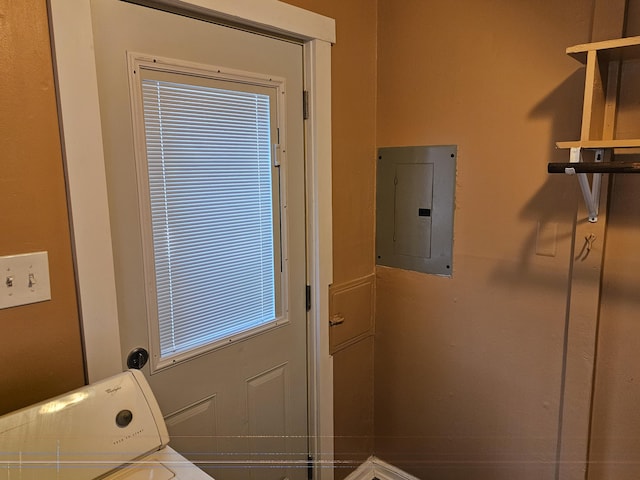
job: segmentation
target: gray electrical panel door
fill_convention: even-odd
[[[376,250],[377,264],[428,273],[451,276],[452,267],[453,219],[457,146],[412,146],[408,147],[381,147],[378,152],[377,181]]]

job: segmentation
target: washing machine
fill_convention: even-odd
[[[0,417],[0,480],[86,480],[101,479],[116,480],[208,480],[212,478],[168,446],[169,436],[156,400],[146,380],[140,371],[130,370],[60,396]]]

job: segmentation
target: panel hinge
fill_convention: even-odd
[[[308,480],[312,480],[313,478],[313,457],[310,455],[308,455],[308,461],[307,476]]]
[[[310,285],[306,285],[306,310],[308,313],[311,309],[311,287]]]
[[[303,91],[303,119],[305,120],[309,119],[309,91],[304,90],[306,91]]]

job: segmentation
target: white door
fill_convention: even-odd
[[[123,360],[135,349],[145,349],[151,356],[143,368],[165,416],[173,447],[197,462],[217,478],[302,478],[306,475],[307,451],[307,342],[305,298],[305,226],[302,97],[302,45],[116,0],[91,0],[114,251]],[[151,146],[150,112],[156,107],[144,100],[145,90],[165,86],[208,94],[254,95],[267,102],[268,138],[260,147],[271,163],[268,172],[272,212],[265,223],[272,234],[263,260],[249,261],[241,246],[222,259],[224,247],[212,240],[217,230],[196,238],[195,252],[219,261],[217,267],[208,262],[183,264],[179,258],[166,268],[155,231],[158,222],[148,198],[152,189],[152,149],[159,149],[164,160],[166,143]],[[260,263],[266,272],[254,277],[265,277],[260,295],[273,298],[252,326],[227,328],[233,311],[242,313],[242,298],[249,303],[256,296],[235,286],[238,278],[218,280],[211,272],[227,262],[222,274]],[[184,320],[201,319],[185,329],[202,337],[179,343],[172,334],[181,328],[171,317],[181,300]],[[198,191],[218,188],[206,182],[207,170],[182,169],[190,173]],[[168,284],[180,283],[184,298],[166,297]],[[226,179],[219,181],[224,186],[240,174],[229,159]],[[182,269],[182,275],[161,277],[163,269]],[[234,202],[230,201],[208,209],[217,212]],[[198,305],[197,301],[213,292],[212,299]],[[208,149],[197,142],[184,148]],[[156,117],[164,121],[164,104]],[[229,239],[232,233],[217,236]],[[190,235],[181,230],[176,235]]]

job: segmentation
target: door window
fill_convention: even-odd
[[[278,325],[282,301],[279,186],[279,172],[273,155],[277,141],[277,87],[261,85],[250,79],[225,79],[139,65],[134,71],[139,102],[139,128],[143,128],[144,148],[139,148],[138,171],[143,222],[143,238],[147,279],[147,298],[154,360],[152,368],[160,368],[178,361]]]

